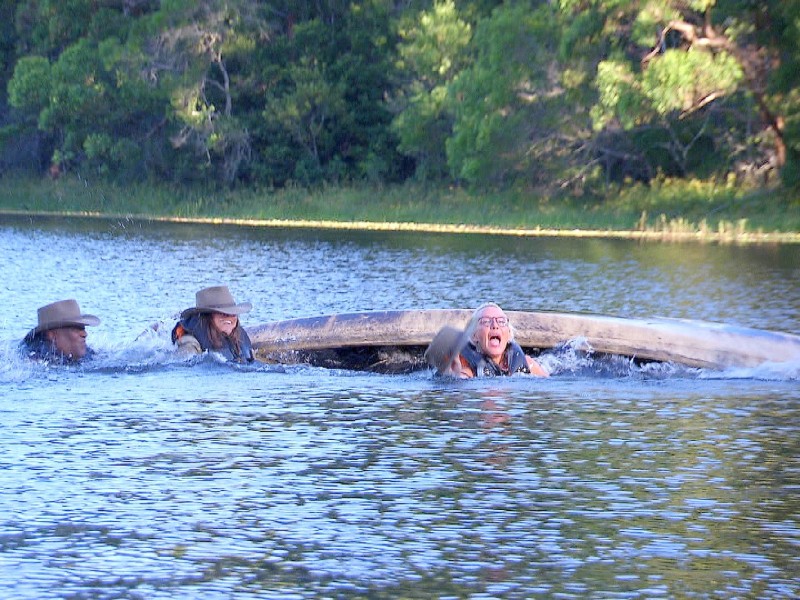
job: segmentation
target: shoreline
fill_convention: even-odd
[[[609,230],[521,228],[508,228],[486,225],[395,222],[240,218],[228,217],[191,217],[106,213],[91,211],[28,211],[0,209],[0,216],[42,218],[62,217],[67,218],[88,218],[110,220],[144,221],[185,224],[228,225],[251,227],[343,230],[498,235],[513,237],[532,237],[606,239],[623,239],[649,242],[708,243],[745,245],[764,244],[800,244],[800,233],[729,231],[705,231],[656,229],[640,230]]]

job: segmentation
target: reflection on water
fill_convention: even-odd
[[[434,379],[429,372],[388,376],[287,365],[234,366],[208,357],[181,359],[172,353],[166,336],[146,329],[192,303],[195,289],[227,275],[237,298],[255,303],[249,323],[287,316],[372,308],[469,307],[490,296],[513,308],[556,308],[721,320],[798,332],[795,250],[775,248],[745,249],[517,240],[510,242],[430,236],[372,236],[128,225],[115,231],[95,223],[61,227],[17,224],[0,228],[3,269],[6,309],[0,323],[0,436],[0,596],[11,598],[431,598],[794,598],[800,595],[800,495],[800,398],[797,393],[797,366],[719,373],[599,359],[566,347],[550,358],[560,371],[548,380],[521,378],[465,382]],[[53,299],[42,292],[45,281],[56,298],[75,295],[104,322],[89,333],[99,359],[81,368],[45,368],[18,359],[14,344],[32,325],[36,306]],[[453,264],[471,265],[476,276],[450,275]],[[37,250],[60,248],[53,256]]]
[[[134,373],[74,373],[14,392],[15,402],[3,402],[4,452],[0,467],[3,563],[0,586],[16,597],[39,598],[55,588],[62,597],[117,597],[126,590],[138,597],[241,597],[258,592],[269,597],[471,596],[485,594],[495,597],[618,595],[641,597],[793,597],[797,592],[798,497],[798,401],[789,399],[797,386],[786,382],[687,382],[674,386],[618,380],[506,380],[495,382],[441,382],[425,376],[373,376],[296,367],[279,372],[241,369],[206,361],[194,366],[178,365]],[[96,390],[113,389],[113,399]]]
[[[490,297],[506,309],[574,311],[635,317],[663,316],[724,322],[800,334],[800,245],[742,247],[703,245],[660,245],[610,240],[522,239],[494,236],[289,230],[239,227],[179,226],[162,223],[64,220],[29,221],[0,216],[0,251],[9,258],[2,266],[10,313],[17,322],[0,324],[18,335],[24,334],[31,307],[43,304],[42,297],[92,296],[84,304],[106,318],[98,333],[133,339],[149,322],[164,319],[191,305],[198,288],[227,280],[236,298],[253,302],[253,312],[247,315],[247,323],[342,312],[428,308],[475,307]],[[50,294],[41,291],[46,281]]]

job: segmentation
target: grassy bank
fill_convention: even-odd
[[[700,182],[664,182],[648,187],[638,186],[625,189],[605,201],[573,199],[555,201],[516,193],[470,193],[461,189],[443,189],[411,185],[389,188],[332,188],[311,191],[299,189],[260,192],[251,190],[217,192],[141,184],[125,186],[69,178],[55,179],[0,178],[0,211],[40,213],[117,215],[165,219],[246,221],[266,224],[393,229],[461,230],[538,235],[587,235],[742,242],[761,241],[800,242],[800,200],[775,190],[749,190]]]

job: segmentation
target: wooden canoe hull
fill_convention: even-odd
[[[515,331],[515,338],[524,349],[547,349],[574,339],[584,339],[595,352],[629,357],[649,361],[672,362],[689,366],[719,369],[730,367],[754,367],[762,364],[800,361],[800,336],[783,333],[702,321],[660,318],[644,319],[629,319],[609,316],[551,312],[506,311]],[[464,328],[472,314],[472,310],[450,309],[383,311],[337,314],[267,323],[247,329],[254,347],[259,355],[266,356],[295,351],[309,352],[350,348],[391,347],[426,347],[442,326],[449,325]]]

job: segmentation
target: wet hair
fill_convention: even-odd
[[[29,358],[35,360],[46,360],[57,363],[65,364],[77,362],[77,360],[60,352],[53,341],[49,338],[47,334],[49,330],[45,330],[37,332],[33,335],[29,334],[25,336],[20,345],[22,352]]]
[[[482,318],[482,313],[486,308],[493,307],[505,312],[499,305],[493,302],[488,302],[479,306],[473,313],[465,329],[466,335],[470,341],[474,341],[473,338],[478,326],[480,318]],[[509,342],[514,340],[515,334],[514,329],[509,319],[508,327],[509,329]]]
[[[226,339],[230,341],[235,350],[235,354],[241,354],[241,333],[242,329],[237,315],[237,324],[229,336],[214,327],[212,322],[213,312],[199,314],[199,320],[200,326],[208,333],[208,337],[213,350],[221,350],[225,345]]]
[[[31,334],[27,334],[20,345],[22,350],[32,358],[39,358],[53,351],[53,346],[49,339],[45,336],[43,330],[32,335]]]

